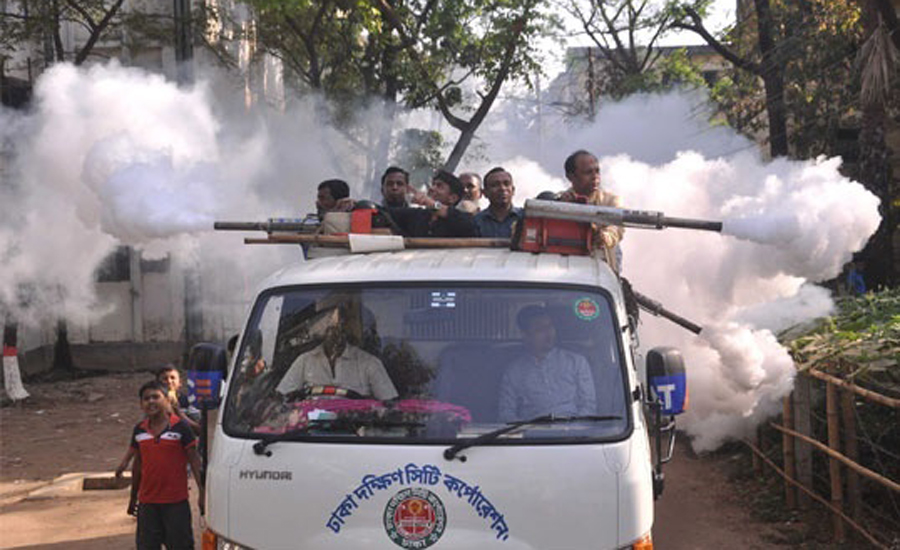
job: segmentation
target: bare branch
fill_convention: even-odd
[[[297,21],[292,17],[285,15],[284,19],[290,29],[294,32],[304,45],[309,59],[309,67],[308,72],[301,69],[301,74],[305,74],[310,85],[317,89],[321,88],[321,69],[317,51],[312,36],[304,32]],[[318,19],[324,8],[324,3],[316,17]],[[301,68],[303,63],[298,63]]]
[[[119,10],[123,4],[125,0],[116,0],[116,2],[106,13],[103,19],[96,25],[87,42],[78,53],[74,61],[75,66],[81,65],[88,56],[99,38],[109,25],[112,19]]]
[[[66,0],[66,4],[71,8],[80,14],[92,31],[97,28],[97,23],[95,23],[89,12],[80,5],[74,0]]]
[[[694,32],[702,37],[707,43],[712,48],[726,59],[737,67],[762,77],[762,69],[760,65],[738,55],[715,38],[705,27],[699,14],[692,8],[686,6],[684,9],[692,21],[692,24],[681,22],[676,22],[672,24],[672,28],[677,28]]]

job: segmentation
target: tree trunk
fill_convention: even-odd
[[[29,394],[22,383],[20,370],[18,360],[17,337],[17,324],[11,316],[7,316],[3,329],[2,352],[2,359],[3,381],[6,395],[15,402],[21,401],[27,398]]]
[[[54,355],[52,369],[57,371],[70,372],[74,372],[76,369],[71,353],[71,347],[68,338],[67,322],[63,319],[59,319],[57,326],[57,338],[54,347]]]
[[[870,239],[862,254],[865,264],[863,271],[868,288],[891,285],[896,282],[893,257],[892,230],[896,225],[893,215],[890,190],[891,174],[889,152],[886,141],[886,109],[884,103],[875,102],[862,106],[862,116],[859,137],[859,152],[860,156],[858,180],[881,199],[880,212],[883,218],[878,230]],[[880,20],[877,8],[872,1],[864,1],[862,5],[865,36],[870,36],[878,27]]]
[[[454,147],[443,167],[446,171],[454,172],[470,144],[475,134],[478,124],[469,123],[462,131],[456,142]]]
[[[388,46],[383,53],[382,58],[387,74],[384,84],[385,88],[382,96],[381,115],[377,131],[376,148],[374,154],[374,168],[368,176],[368,181],[373,183],[372,196],[379,197],[379,173],[389,165],[390,149],[393,138],[393,129],[397,111],[397,99],[400,84],[396,75],[396,51]]]
[[[787,112],[784,97],[783,66],[773,35],[774,25],[769,0],[755,0],[756,13],[757,17],[758,43],[762,59],[761,67],[765,90],[769,129],[770,153],[772,158],[788,155]]]

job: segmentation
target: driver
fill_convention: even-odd
[[[347,328],[340,310],[335,309],[335,320],[326,330],[322,344],[298,357],[288,370],[276,389],[280,393],[285,394],[311,386],[335,386],[351,390],[366,396],[371,396],[384,401],[396,398],[398,394],[380,359],[347,342]]]
[[[529,419],[550,414],[561,416],[580,416],[596,414],[597,405],[594,384],[586,357],[556,346],[556,331],[552,317],[544,307],[531,305],[522,309],[517,316],[517,323],[523,335],[523,342],[527,352],[511,363],[504,373],[501,381],[498,413],[500,421],[507,422]]]

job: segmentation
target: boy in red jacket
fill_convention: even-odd
[[[198,499],[201,515],[204,511],[204,491],[200,473],[201,465],[196,446],[197,442],[190,427],[171,411],[165,389],[157,380],[143,384],[139,392],[141,407],[147,417],[134,428],[131,444],[136,454],[133,468],[132,489],[128,512],[133,515],[136,506],[138,518],[136,540],[138,550],[159,550],[164,543],[168,550],[194,549],[194,543],[188,494],[187,467],[189,463],[199,489]]]

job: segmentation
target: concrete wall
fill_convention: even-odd
[[[183,339],[184,327],[184,285],[175,274],[148,273],[143,276],[142,294],[143,314],[143,341],[150,342],[177,341]]]
[[[170,362],[183,367],[182,358],[186,349],[184,342],[158,342],[138,343],[128,342],[73,344],[71,348],[74,363],[77,368],[87,370],[100,370],[118,372],[141,370],[155,370]],[[20,368],[26,377],[48,370],[52,366],[53,356],[53,345],[49,344],[20,353]]]

